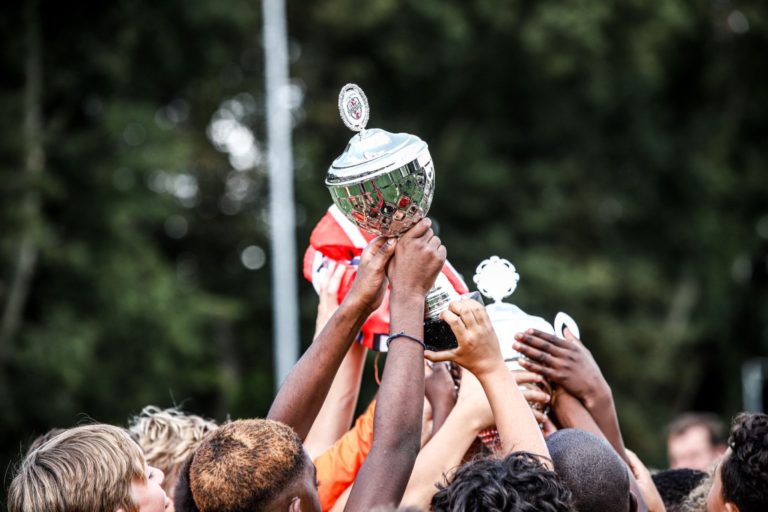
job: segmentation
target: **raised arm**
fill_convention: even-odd
[[[351,289],[344,300],[309,348],[295,365],[278,392],[267,417],[285,423],[293,428],[302,440],[304,440],[324,401],[337,370],[361,326],[370,314],[381,304],[386,286],[385,268],[395,251],[396,239],[377,238],[370,243],[362,253],[357,275]]]
[[[367,511],[377,506],[398,504],[402,497],[420,447],[421,424],[424,394],[423,344],[402,336],[393,336],[401,333],[419,340],[423,339],[424,297],[434,282],[445,261],[446,251],[430,228],[431,222],[425,218],[400,238],[388,269],[391,286],[390,303],[392,336],[378,397],[374,420],[374,438],[371,450],[357,477],[345,509],[349,511]]]
[[[482,429],[493,425],[493,414],[482,386],[475,376],[465,370],[462,374],[460,391],[456,404],[441,427],[419,453],[401,505],[416,507],[422,510],[428,510],[431,500],[437,489],[436,484],[450,478],[450,473],[459,466],[465,454],[475,440]]]
[[[347,432],[351,425],[359,394],[366,352],[366,348],[357,343],[353,343],[347,352],[338,370],[323,404],[305,440],[304,445],[311,458],[314,459],[328,449]],[[316,322],[315,340],[338,307],[338,291],[347,266],[342,263],[331,262],[320,285],[318,310]]]
[[[549,458],[549,454],[541,432],[528,404],[518,387],[514,377],[504,363],[496,335],[484,306],[473,300],[465,299],[460,301],[454,301],[442,315],[442,319],[448,323],[456,336],[459,346],[453,350],[437,352],[426,351],[426,357],[433,361],[453,360],[473,373],[481,383],[490,403],[501,441],[503,453],[507,454],[516,451],[525,451]]]
[[[642,463],[625,448],[610,387],[601,372],[591,353],[580,340],[573,336],[569,329],[565,329],[565,339],[535,330],[517,334],[514,348],[530,359],[519,361],[522,366],[543,376],[561,387],[555,402],[555,413],[563,426],[585,430],[605,438],[630,468],[630,483],[632,491],[636,497],[639,511],[664,512],[664,506],[654,485]]]
[[[442,426],[457,402],[457,394],[455,388],[454,382],[449,369],[445,363],[437,363],[432,366],[425,375],[425,396],[431,407],[432,413],[432,425],[430,439]]]
[[[520,365],[529,370],[540,374],[564,389],[583,403],[614,450],[628,463],[610,386],[602,374],[590,351],[566,329],[566,339],[532,329],[524,333],[517,334],[514,348],[529,359],[520,359]]]

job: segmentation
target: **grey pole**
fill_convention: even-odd
[[[298,320],[298,301],[295,235],[295,209],[293,195],[293,164],[291,144],[291,124],[287,27],[284,0],[262,0],[264,30],[263,34],[266,70],[266,84],[268,164],[271,188],[270,199],[270,221],[272,256],[272,287],[274,339],[275,389],[279,387],[298,358],[299,337]]]

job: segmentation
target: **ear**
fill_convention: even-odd
[[[289,512],[301,512],[301,498],[295,497],[291,502],[289,506]]]
[[[637,498],[634,492],[630,491],[629,494],[629,512],[636,512],[639,510],[639,506]]]
[[[726,502],[724,508],[725,512],[740,512],[738,506],[733,503],[729,502]]]

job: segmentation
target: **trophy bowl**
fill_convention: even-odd
[[[427,214],[433,198],[435,183],[433,162],[426,143],[417,136],[403,133],[392,133],[379,129],[365,129],[368,117],[368,102],[362,90],[354,84],[347,84],[341,91],[339,99],[339,109],[342,119],[349,128],[358,132],[350,140],[344,152],[336,158],[328,170],[325,182],[334,202],[347,218],[367,232],[389,237],[400,236]]]

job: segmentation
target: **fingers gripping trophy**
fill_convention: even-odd
[[[493,302],[486,307],[499,341],[502,355],[508,368],[519,375],[518,382],[522,390],[531,389],[543,391],[547,396],[552,397],[552,385],[544,379],[528,382],[521,382],[520,378],[527,372],[518,362],[524,356],[513,348],[515,334],[532,329],[564,337],[564,329],[568,329],[578,337],[579,331],[577,324],[570,316],[562,312],[557,313],[553,324],[542,318],[528,314],[514,304],[507,303],[503,300],[513,294],[517,287],[520,276],[511,262],[496,255],[479,263],[473,279],[480,293]],[[549,402],[528,401],[538,419],[543,418],[549,410]],[[481,433],[481,438],[488,444],[493,444],[497,435],[494,429],[489,429]]]

